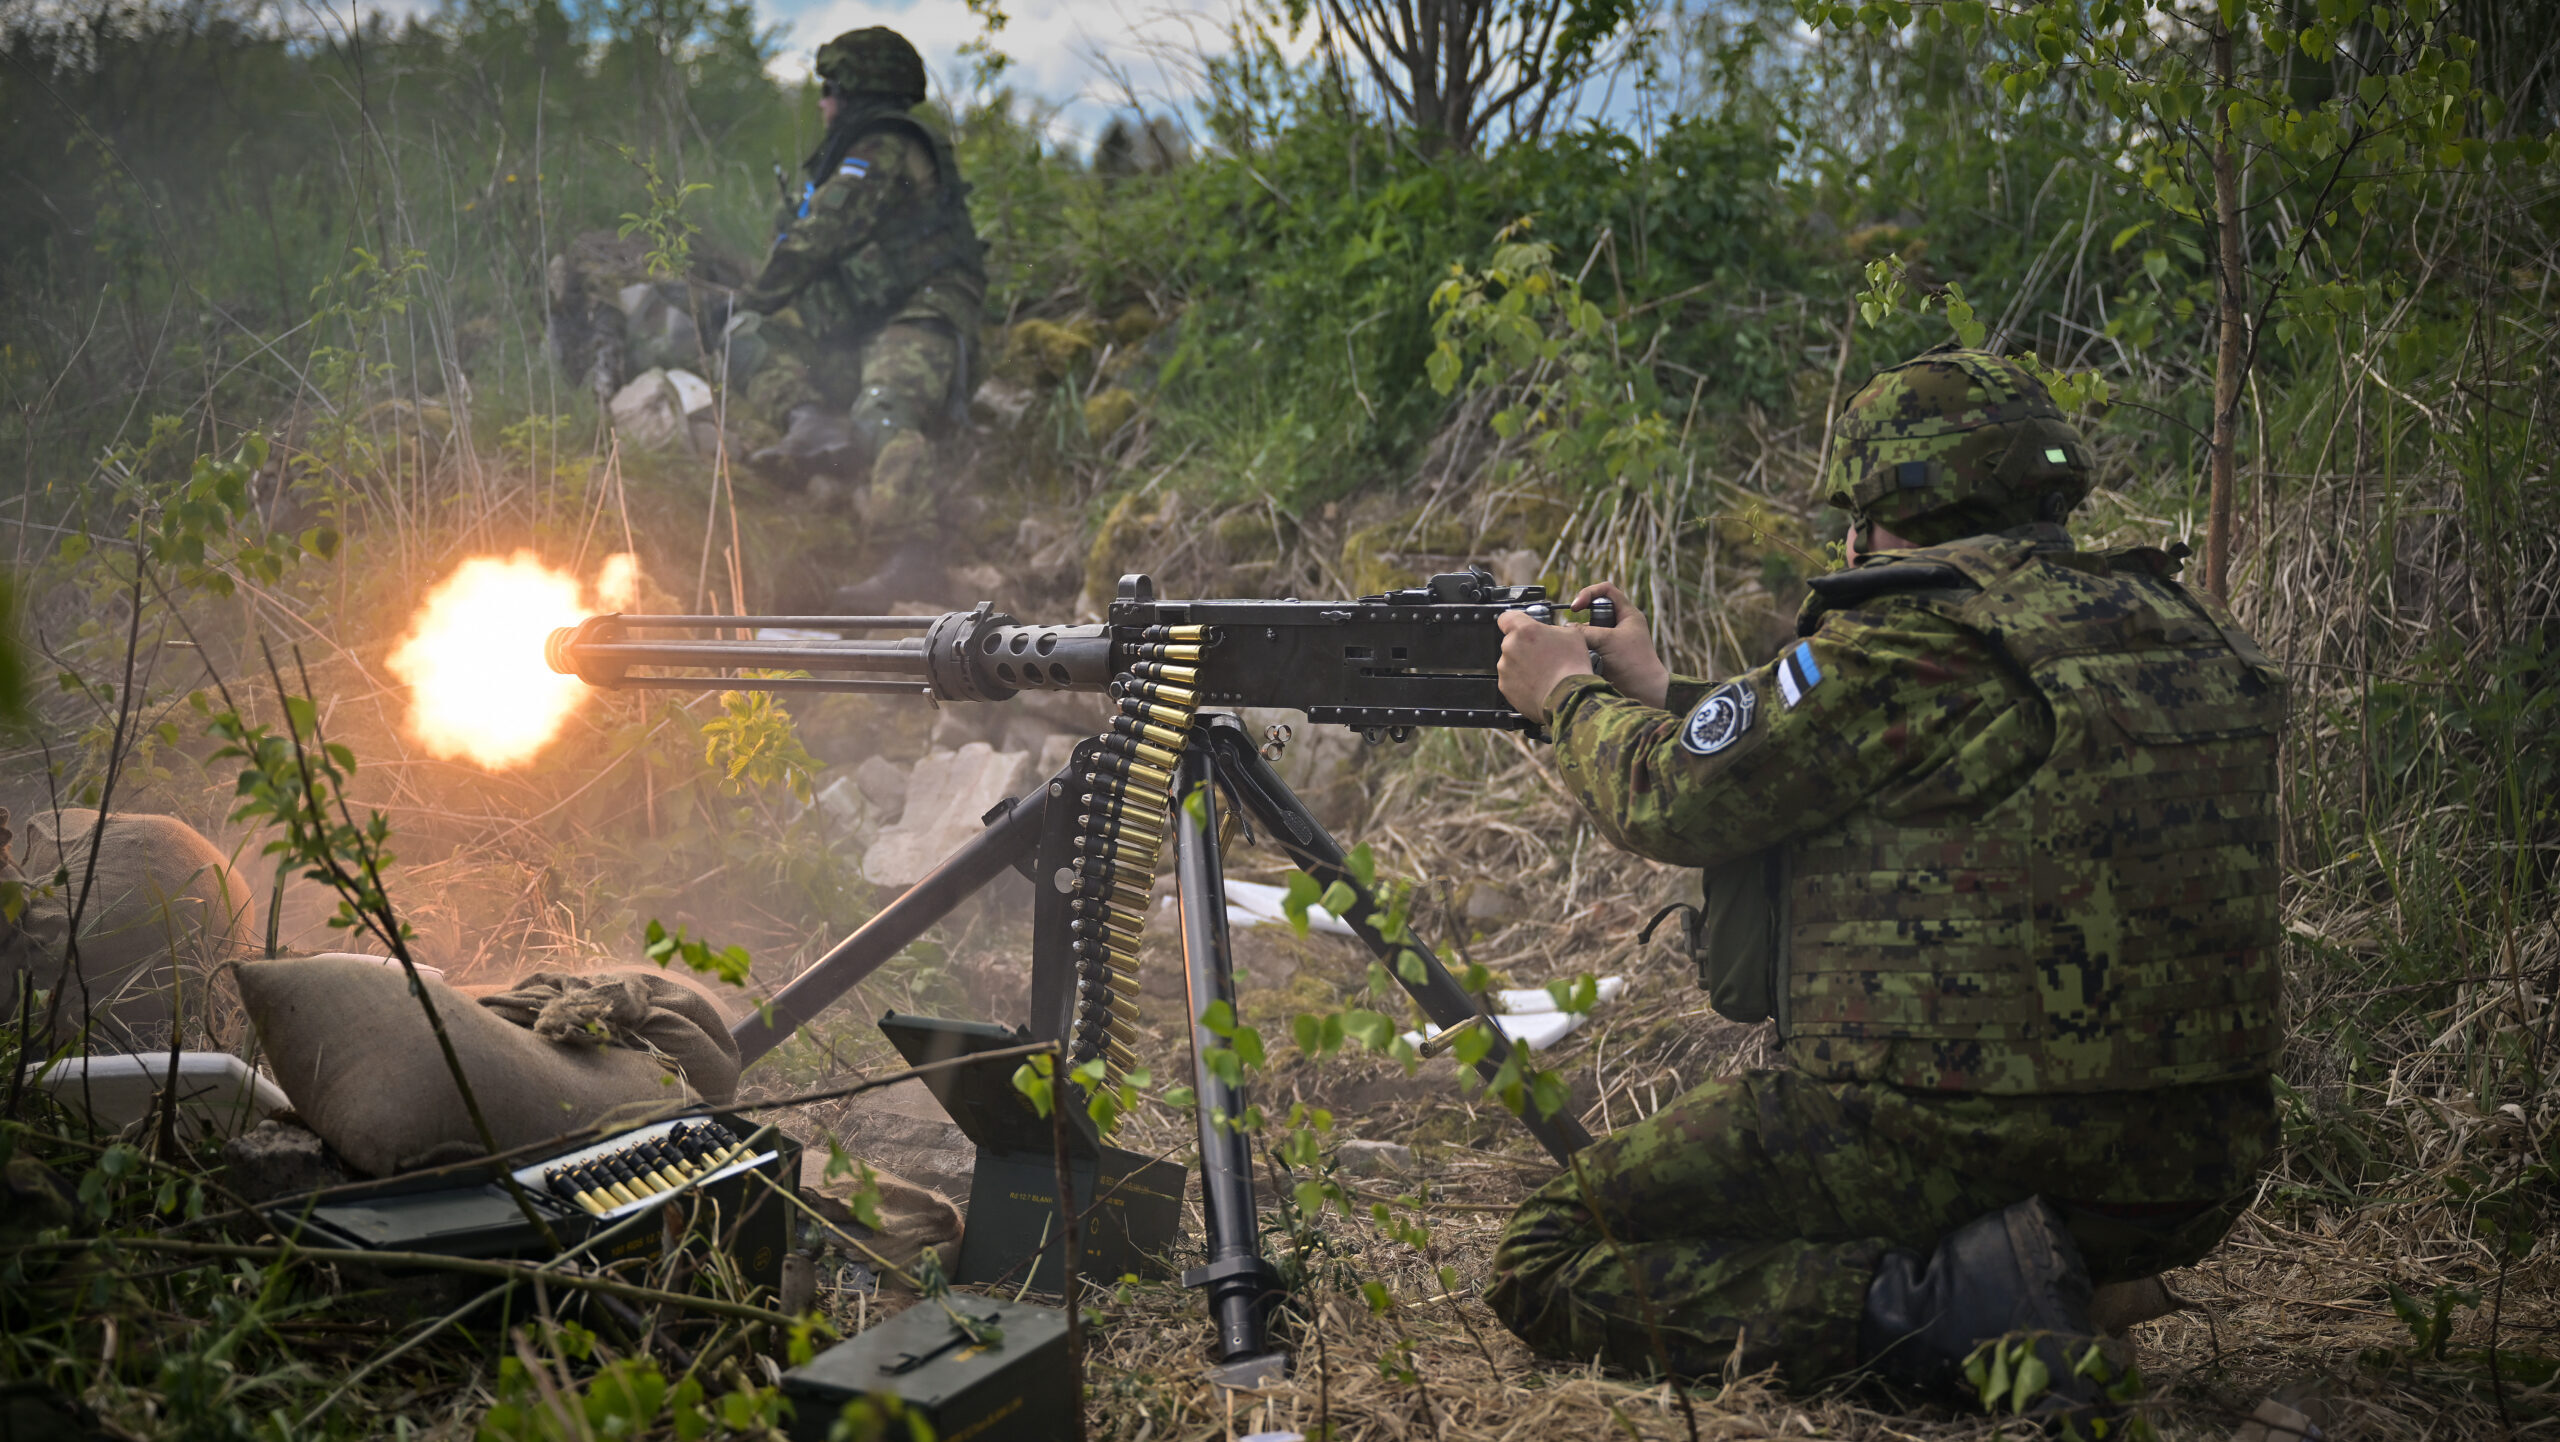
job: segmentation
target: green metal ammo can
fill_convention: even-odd
[[[1070,1367],[1066,1314],[1058,1309],[954,1293],[938,1301],[929,1298],[784,1374],[781,1387],[795,1409],[790,1435],[797,1442],[824,1442],[847,1404],[861,1397],[895,1396],[910,1412],[921,1412],[941,1442],[1051,1442],[1065,1433],[1065,1421],[1081,1403],[1079,1382]],[[944,1310],[944,1302],[978,1328],[995,1327],[1001,1340],[981,1345]]]

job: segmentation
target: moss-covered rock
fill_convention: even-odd
[[[1035,318],[1019,321],[1009,332],[999,369],[1008,379],[1030,385],[1055,385],[1069,374],[1075,363],[1098,348],[1100,325],[1091,316],[1077,316],[1064,321]]]
[[[1082,407],[1087,436],[1098,444],[1116,434],[1134,418],[1139,408],[1138,397],[1129,387],[1115,385],[1099,391],[1085,400]]]
[[[1411,512],[1358,529],[1344,537],[1340,569],[1358,594],[1371,594],[1413,584],[1474,554],[1479,538],[1458,517],[1444,513],[1417,524],[1417,516]]]
[[[1130,492],[1115,502],[1095,532],[1085,564],[1085,599],[1096,612],[1106,608],[1114,596],[1120,576],[1147,568],[1166,548],[1165,541],[1184,509],[1179,498],[1173,494]]]

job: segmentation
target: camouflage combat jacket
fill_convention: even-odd
[[[2218,602],[2174,582],[2161,552],[2079,553],[2058,526],[2032,526],[1921,550],[1883,553],[1815,584],[1796,642],[1770,663],[1718,686],[1676,677],[1665,712],[1625,699],[1595,676],[1570,678],[1549,698],[1562,776],[1613,841],[1656,860],[1720,869],[1767,850],[1780,1032],[1792,1063],[1814,1075],[1962,1092],[2037,1093],[2136,1089],[2244,1077],[2270,1068],[2278,1040],[2276,742],[2285,704],[2282,677]]]
[[[948,140],[904,110],[881,107],[843,114],[805,165],[802,192],[778,214],[775,244],[761,272],[740,295],[741,307],[768,315],[791,306],[811,332],[829,343],[852,344],[895,320],[940,320],[966,341],[974,339],[986,285],[982,246],[966,205],[967,191]]]

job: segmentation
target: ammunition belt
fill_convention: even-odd
[[[1098,741],[1102,756],[1083,774],[1075,843],[1077,854],[1069,922],[1077,979],[1076,1011],[1070,1034],[1070,1057],[1075,1066],[1102,1057],[1114,1082],[1138,1065],[1133,1048],[1138,1015],[1140,948],[1157,864],[1170,818],[1175,768],[1197,712],[1196,667],[1204,626],[1149,626],[1120,654],[1135,658],[1111,685],[1121,712]]]

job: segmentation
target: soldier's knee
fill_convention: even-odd
[[[722,340],[723,374],[728,383],[734,385],[747,382],[763,369],[771,353],[771,347],[762,333],[764,317],[757,312],[741,310],[732,315],[724,331]]]
[[[1560,1292],[1567,1290],[1586,1253],[1602,1239],[1579,1202],[1547,1198],[1543,1193],[1524,1203],[1514,1214],[1497,1243],[1493,1264],[1494,1282],[1487,1294],[1488,1305],[1516,1332],[1528,1337]]]
[[[910,429],[891,430],[872,453],[867,492],[857,507],[864,521],[874,529],[897,530],[933,521],[936,512],[932,446],[920,432]]]
[[[884,452],[892,438],[903,433],[921,436],[927,431],[936,413],[933,398],[920,393],[921,387],[873,380],[863,386],[851,409],[851,420],[871,444],[875,452]]]

